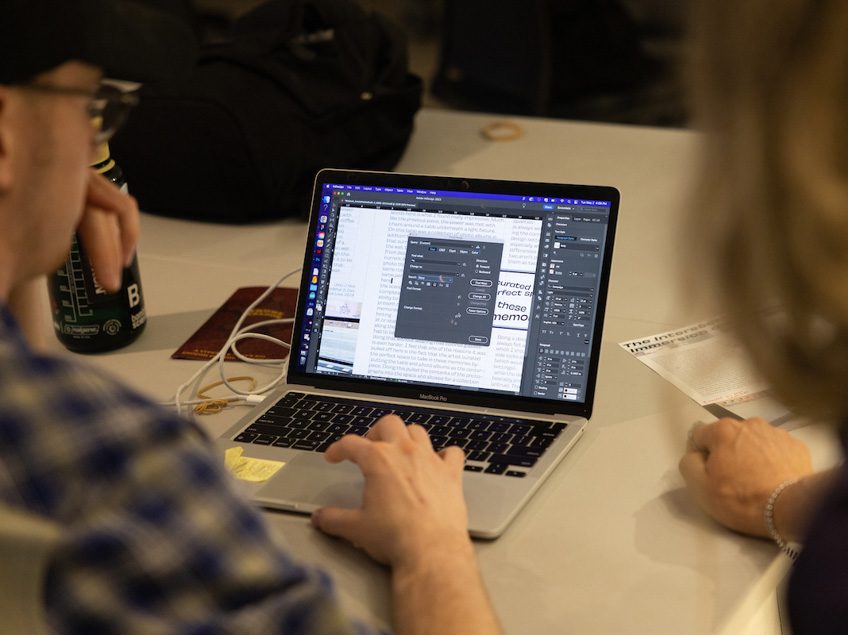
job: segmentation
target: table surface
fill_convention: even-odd
[[[516,141],[488,142],[478,130],[494,116],[426,110],[419,113],[413,138],[397,170],[405,172],[617,186],[622,196],[594,412],[584,436],[499,540],[476,543],[482,573],[506,633],[737,633],[753,610],[772,594],[788,565],[771,544],[726,532],[699,511],[686,494],[677,466],[691,423],[713,418],[618,346],[618,342],[674,328],[713,315],[691,312],[692,292],[680,283],[687,241],[683,230],[698,136],[686,131],[515,118],[525,133]],[[197,223],[143,215],[139,257],[149,322],[143,337],[126,349],[88,358],[158,400],[164,400],[198,368],[197,362],[171,360],[169,356],[237,287],[267,285],[301,264],[306,232],[305,222],[285,221],[241,227]],[[348,544],[323,536],[311,528],[306,517],[270,511],[266,515],[281,542],[302,559],[328,569],[337,582],[344,604],[356,615],[387,625],[389,617],[388,573]],[[832,464],[836,457],[826,429],[808,425],[794,431],[811,444],[817,466]],[[243,412],[234,410],[200,420],[214,435],[222,431]]]

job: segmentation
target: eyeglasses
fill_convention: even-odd
[[[138,96],[133,92],[126,92],[110,84],[101,84],[95,91],[35,83],[29,83],[18,86],[22,89],[50,94],[84,97],[89,100],[88,109],[89,118],[98,123],[94,141],[96,145],[107,142],[124,123],[129,113],[130,109],[138,103]]]

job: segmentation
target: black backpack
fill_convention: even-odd
[[[411,134],[414,116],[421,104],[421,80],[408,72],[406,41],[401,31],[377,14],[367,13],[350,0],[272,0],[237,20],[226,42],[204,48],[193,75],[178,84],[143,86],[140,103],[112,144],[112,153],[125,172],[131,190],[145,211],[187,218],[238,223],[307,214],[313,176],[322,167],[390,170],[396,165]]]

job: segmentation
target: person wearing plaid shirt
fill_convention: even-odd
[[[237,633],[364,633],[370,630],[350,623],[340,611],[327,576],[303,567],[275,547],[262,518],[240,498],[202,432],[191,423],[166,412],[90,367],[31,353],[10,315],[3,309],[0,322],[0,502],[26,509],[55,521],[65,529],[48,577],[45,600],[53,626],[60,631],[101,634],[134,632]]]
[[[222,462],[200,430],[87,365],[38,353],[21,330],[36,325],[34,283],[61,263],[77,230],[100,283],[107,289],[119,289],[123,265],[132,259],[139,225],[137,204],[89,168],[96,139],[102,143],[120,124],[120,101],[113,103],[97,89],[103,75],[145,81],[172,73],[190,49],[186,27],[139,0],[88,0],[76,4],[45,0],[3,0],[0,10],[0,292],[0,505],[54,521],[63,531],[50,558],[43,596],[46,620],[56,632],[96,634],[125,633],[368,633],[371,629],[344,616],[326,574],[304,567],[275,544],[261,515],[241,498]],[[499,633],[499,628],[479,575],[462,494],[463,451],[454,447],[435,454],[425,430],[387,415],[365,437],[347,436],[326,450],[328,461],[353,460],[365,474],[362,506],[357,509],[322,508],[312,515],[316,529],[346,539],[392,570],[393,627],[400,633]]]

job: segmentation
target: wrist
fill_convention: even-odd
[[[790,490],[798,485],[800,479],[788,479],[776,486],[769,495],[766,501],[763,514],[763,520],[767,534],[780,549],[784,553],[793,559],[797,558],[798,551],[791,543],[796,542],[799,534],[795,530],[795,523],[791,522],[793,515],[791,511],[791,495]]]
[[[430,543],[427,548],[416,552],[416,557],[399,562],[393,569],[392,586],[394,613],[394,624],[397,632],[407,635],[428,635],[435,632],[444,635],[463,635],[467,633],[500,635],[501,630],[489,599],[478,566],[474,547],[466,533],[462,541],[457,540],[451,544],[441,543]]]
[[[416,583],[427,578],[460,575],[463,570],[473,571],[477,576],[477,563],[475,550],[469,537],[465,535],[457,539],[450,545],[443,543],[430,545],[408,550],[408,555],[404,558],[399,560],[392,566],[393,582],[396,587],[408,585],[412,580]]]

